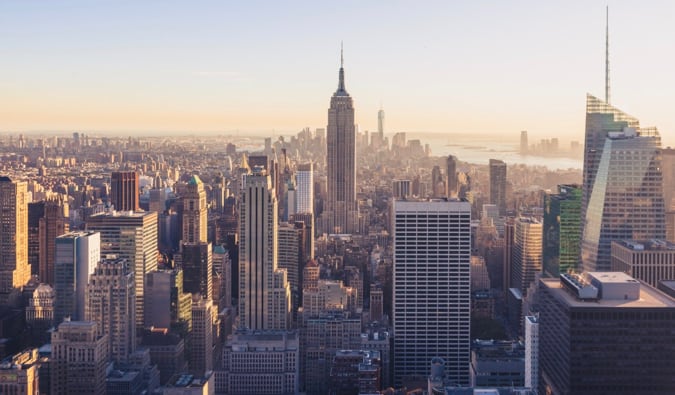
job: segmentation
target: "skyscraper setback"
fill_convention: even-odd
[[[287,329],[290,323],[291,293],[285,270],[277,270],[278,244],[277,240],[278,210],[276,195],[270,176],[260,167],[254,167],[254,173],[246,175],[241,195],[240,218],[239,285],[239,305],[240,325],[244,328],[255,330],[266,329]]]
[[[355,186],[356,172],[355,130],[353,102],[345,87],[343,62],[341,57],[341,63],[338,88],[332,97],[328,114],[327,137],[327,181],[328,197],[322,220],[322,230],[328,233],[356,233],[358,228],[358,204],[356,200],[356,190]]]

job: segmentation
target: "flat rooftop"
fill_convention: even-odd
[[[586,301],[578,300],[564,289],[561,284],[559,279],[540,279],[540,282],[544,284],[558,300],[562,301],[571,307],[584,308],[611,307],[622,308],[675,308],[675,300],[658,290],[640,282],[640,291],[639,298],[634,300],[610,299],[602,299],[594,301]],[[615,281],[622,281],[619,275]],[[635,281],[632,277],[625,275],[629,279]]]
[[[656,239],[649,240],[614,240],[611,242],[634,251],[675,251],[675,244],[670,242],[666,240]]]

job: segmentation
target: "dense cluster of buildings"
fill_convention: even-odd
[[[429,147],[400,133],[385,138],[383,110],[378,113],[378,132],[359,132],[341,64],[337,89],[331,98],[326,129],[304,130],[289,140],[266,138],[261,152],[244,139],[223,142],[218,138],[128,139],[88,136],[0,139],[0,379],[0,393],[101,394],[472,394],[646,394],[675,392],[675,368],[667,361],[675,346],[675,230],[672,190],[675,182],[675,151],[662,149],[658,132],[600,99],[588,95],[583,174],[525,167],[490,158],[482,165],[463,163],[456,156],[434,157]]]

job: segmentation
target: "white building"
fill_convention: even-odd
[[[56,238],[55,267],[55,278],[54,291],[56,295],[54,303],[54,324],[58,326],[67,315],[73,320],[84,320],[86,287],[89,279],[101,257],[101,238],[99,232],[71,232]]]
[[[534,316],[526,316],[525,321],[525,386],[530,388],[536,392],[538,388],[538,379],[539,367],[538,363],[539,345],[539,326],[538,317]]]
[[[314,189],[313,166],[312,162],[305,164],[299,164],[296,173],[296,208],[295,212],[300,213],[314,213],[313,207],[314,203]]]
[[[395,351],[394,374],[397,386],[410,377],[424,378],[428,375],[429,363],[434,358],[439,357],[445,360],[449,379],[457,385],[469,386],[470,342],[470,301],[471,203],[451,200],[434,200],[430,201],[395,201],[393,208],[394,250],[393,297],[394,347]]]

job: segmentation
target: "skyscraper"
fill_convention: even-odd
[[[192,306],[192,329],[190,341],[190,347],[188,351],[188,361],[189,369],[191,373],[199,376],[208,371],[213,370],[213,333],[214,309],[213,302],[198,295],[193,295]]]
[[[457,197],[458,180],[457,173],[457,159],[454,155],[449,155],[446,160],[446,196],[450,198],[451,197]]]
[[[87,230],[100,232],[101,252],[103,256],[110,254],[115,255],[119,258],[126,259],[135,276],[136,296],[136,325],[143,326],[144,308],[143,303],[145,282],[144,278],[146,274],[157,269],[158,229],[157,212],[142,212],[124,213],[115,211],[91,216],[86,221]]]
[[[31,270],[28,260],[28,206],[27,185],[26,181],[13,181],[4,175],[0,180],[0,305],[7,304],[12,293],[26,284],[30,278]]]
[[[134,276],[125,259],[115,259],[103,259],[99,262],[89,280],[86,293],[85,320],[97,322],[97,336],[107,336],[111,359],[116,362],[126,362],[130,354],[134,352],[136,348],[135,296]]]
[[[470,340],[470,302],[471,207],[468,202],[452,201],[440,201],[418,202],[396,200],[394,204],[394,237],[393,310],[395,359],[394,363],[395,377],[399,385],[408,377],[427,377],[430,360],[437,357],[443,358],[447,364],[449,377],[455,385],[469,386]]]
[[[515,220],[515,227],[511,276],[510,286],[519,289],[522,295],[526,297],[529,286],[534,282],[536,273],[541,272],[542,262],[542,223],[534,218],[526,218],[522,217]]]
[[[277,239],[278,214],[276,194],[269,175],[261,167],[255,167],[252,174],[246,175],[240,198],[239,286],[239,314],[241,327],[254,330],[263,329],[287,329],[290,319],[290,287],[286,279],[286,271],[277,269],[278,244]],[[282,300],[275,300],[275,295]],[[280,287],[275,290],[275,285]]]
[[[490,203],[498,206],[500,215],[502,216],[506,215],[506,180],[507,166],[505,162],[495,159],[490,159],[489,164],[490,194]]]
[[[183,201],[182,243],[192,243],[207,242],[207,196],[202,180],[194,174],[189,181],[181,197]]]
[[[527,154],[529,146],[528,143],[528,135],[527,131],[521,131],[520,138],[520,154]]]
[[[611,241],[619,239],[645,240],[665,238],[665,215],[662,188],[661,157],[660,151],[661,143],[658,131],[653,128],[637,128],[626,126],[620,131],[608,131],[601,149],[602,154],[588,167],[593,167],[592,182],[584,192],[588,198],[585,216],[582,244],[582,263],[585,271],[606,271],[611,269]],[[605,118],[612,118],[611,114],[605,114]]]
[[[137,172],[133,171],[120,171],[111,173],[111,203],[116,211],[139,211],[139,177]]]
[[[341,61],[338,87],[331,99],[330,107],[328,111],[327,140],[327,183],[328,195],[323,222],[323,231],[327,233],[356,233],[358,229],[358,205],[356,198],[355,180],[356,176],[356,160],[355,141],[356,137],[353,102],[345,87],[343,62]]]
[[[544,194],[543,239],[543,270],[548,276],[556,277],[561,273],[565,273],[569,270],[577,270],[580,254],[581,232],[582,231],[581,204],[582,191],[580,185],[558,185],[558,194]]]
[[[86,289],[89,279],[101,257],[101,235],[96,232],[71,232],[55,238],[55,270],[54,291],[56,295],[54,306],[54,321],[56,325],[60,324],[66,316],[74,320],[84,320],[86,297]]]
[[[204,298],[211,300],[213,296],[212,286],[213,282],[212,255],[212,247],[207,238],[207,209],[206,194],[203,183],[198,176],[193,175],[189,181],[182,195],[183,206],[182,225],[182,238],[180,259],[178,263],[183,268],[183,286],[186,293],[199,294]]]
[[[675,347],[675,302],[663,292],[641,283],[623,273],[604,272],[575,276],[562,274],[559,279],[541,279],[538,284],[539,308],[539,393],[598,395],[602,394],[627,395],[675,393],[675,367],[671,362]]]
[[[40,281],[52,285],[54,284],[54,271],[55,241],[57,237],[68,232],[69,228],[68,217],[68,204],[60,195],[58,198],[48,199],[44,205],[44,213],[43,217],[39,219],[39,267],[38,274]]]
[[[296,190],[296,213],[314,213],[314,182],[313,171],[314,167],[312,162],[304,164],[299,164],[296,173],[296,181],[297,185]]]

